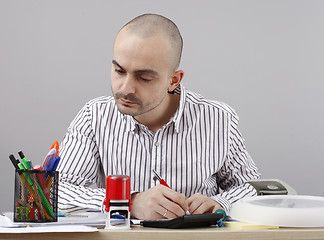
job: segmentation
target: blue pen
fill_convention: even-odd
[[[43,170],[48,171],[52,171],[53,166],[55,165],[55,161],[56,149],[52,149],[49,153],[46,158],[46,161],[44,161],[43,168]],[[47,178],[48,174],[45,174],[45,178]]]
[[[57,168],[60,161],[60,156],[57,156],[55,159],[55,163],[53,167],[52,171],[56,171]]]
[[[54,171],[54,167],[56,163],[56,158],[52,161],[51,162],[49,167],[45,168],[45,170],[50,171]]]
[[[48,165],[47,163],[44,170],[49,171],[56,171],[56,169],[60,160],[60,157],[58,156],[56,157],[55,157],[53,161],[50,162],[50,166],[48,166]],[[45,178],[47,178],[48,174],[46,174]],[[49,175],[52,176],[54,175],[50,173]]]
[[[112,214],[111,217],[111,219],[117,219],[126,220],[126,217],[122,215],[118,214]],[[132,220],[130,220],[130,224],[133,224]]]
[[[89,217],[87,215],[75,214],[60,212],[58,212],[57,215],[57,217]]]

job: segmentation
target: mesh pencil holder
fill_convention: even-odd
[[[58,185],[59,171],[29,170],[16,170],[15,175],[14,207],[14,222],[56,222],[57,220],[58,190]]]

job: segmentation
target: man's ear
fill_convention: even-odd
[[[174,90],[180,83],[184,75],[184,71],[180,70],[175,71],[173,74],[172,74],[170,83],[168,89],[169,92],[175,91]]]

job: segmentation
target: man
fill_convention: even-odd
[[[176,25],[165,17],[153,14],[146,14],[133,19],[120,30],[114,42],[111,76],[112,97],[101,97],[88,102],[72,122],[62,143],[61,152],[59,195],[59,206],[62,211],[93,210],[103,210],[103,201],[105,197],[105,177],[109,175],[127,175],[131,176],[132,200],[132,216],[141,219],[172,218],[183,215],[188,211],[192,214],[207,213],[222,209],[229,211],[231,204],[243,197],[255,195],[255,190],[246,181],[261,177],[255,165],[245,149],[244,142],[237,128],[238,118],[234,111],[226,104],[207,100],[199,95],[186,90],[180,83],[184,75],[183,70],[178,70],[182,49],[182,38]],[[159,172],[171,188],[160,185],[153,177],[152,169]],[[89,187],[95,183],[98,188]]]

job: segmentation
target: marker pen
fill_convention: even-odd
[[[27,180],[25,175],[21,172],[23,171],[19,171],[19,169],[24,169],[24,167],[22,163],[18,163],[20,162],[11,154],[9,157],[11,161],[16,169],[23,183],[27,188],[30,193],[31,193],[33,197],[36,202],[37,205],[40,206],[40,204],[37,200],[37,197],[34,191],[34,190],[31,185]]]
[[[26,159],[25,160],[25,156],[22,151],[19,151],[18,153],[20,157],[24,164],[25,168],[25,169],[29,169],[29,165]]]

